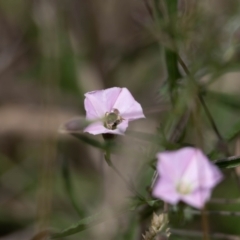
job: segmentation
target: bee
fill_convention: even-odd
[[[115,130],[117,128],[117,124],[118,125],[125,119],[120,116],[120,112],[116,109],[114,109],[110,112],[106,112],[105,115],[104,127],[108,128],[106,129]]]

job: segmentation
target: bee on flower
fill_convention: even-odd
[[[104,90],[100,90],[89,92],[85,94],[85,99],[84,104],[86,112],[86,119],[91,123],[83,131],[94,135],[107,133],[114,134],[124,134],[128,126],[129,122],[137,119],[144,118],[143,110],[140,104],[134,99],[132,95],[127,88],[112,87]]]

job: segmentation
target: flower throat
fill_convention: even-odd
[[[110,112],[106,112],[105,114],[104,123],[104,127],[111,130],[115,130],[117,128],[117,124],[118,125],[124,120],[120,115],[120,111],[119,113],[118,109],[114,109]]]

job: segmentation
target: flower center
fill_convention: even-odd
[[[118,125],[123,121],[121,120],[125,120],[121,117],[119,110],[118,112],[118,109],[114,109],[110,112],[106,112],[105,114],[104,123],[104,127],[111,130],[115,130],[117,128],[117,124]]]
[[[179,182],[177,186],[176,187],[177,192],[183,195],[187,195],[191,193],[192,192],[192,188],[191,184],[183,182]]]

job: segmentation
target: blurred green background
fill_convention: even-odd
[[[113,156],[113,160],[118,167],[134,184],[145,197],[151,198],[147,190],[150,185],[153,171],[149,164],[157,152],[166,148],[166,140],[172,127],[185,112],[189,112],[189,120],[176,144],[193,144],[199,146],[214,159],[225,157],[227,145],[229,156],[240,154],[240,2],[236,0],[182,0],[176,1],[148,0],[0,0],[0,240],[48,239],[45,234],[35,235],[45,229],[63,230],[85,217],[100,213],[111,215],[110,219],[77,234],[62,239],[142,239],[142,235],[150,224],[151,214],[142,220],[138,212],[115,213],[126,205],[133,194],[106,164],[101,151],[78,141],[74,137],[59,133],[60,126],[69,120],[76,117],[85,118],[85,112],[83,104],[85,92],[117,86],[128,88],[135,98],[143,106],[147,119],[131,123],[125,137],[118,137],[119,153]],[[224,170],[226,178],[215,190],[213,196],[220,198],[238,198],[240,194],[240,169]],[[208,224],[211,231],[240,235],[240,216],[215,216],[208,217]],[[201,230],[201,217],[195,216],[189,221],[173,217],[172,226],[180,228]],[[197,97],[200,91],[203,95],[207,106],[223,139],[217,137]],[[207,209],[240,211],[240,204],[226,204],[220,205],[209,203]],[[78,214],[69,197],[69,189],[73,191],[79,210]],[[176,62],[178,54],[190,70],[190,75],[186,74],[182,65]],[[64,174],[71,174],[71,188],[64,179]],[[176,237],[172,235],[169,239],[195,239],[195,237]],[[101,136],[94,136],[95,140],[102,141]],[[171,101],[171,94],[175,95],[175,101]]]

